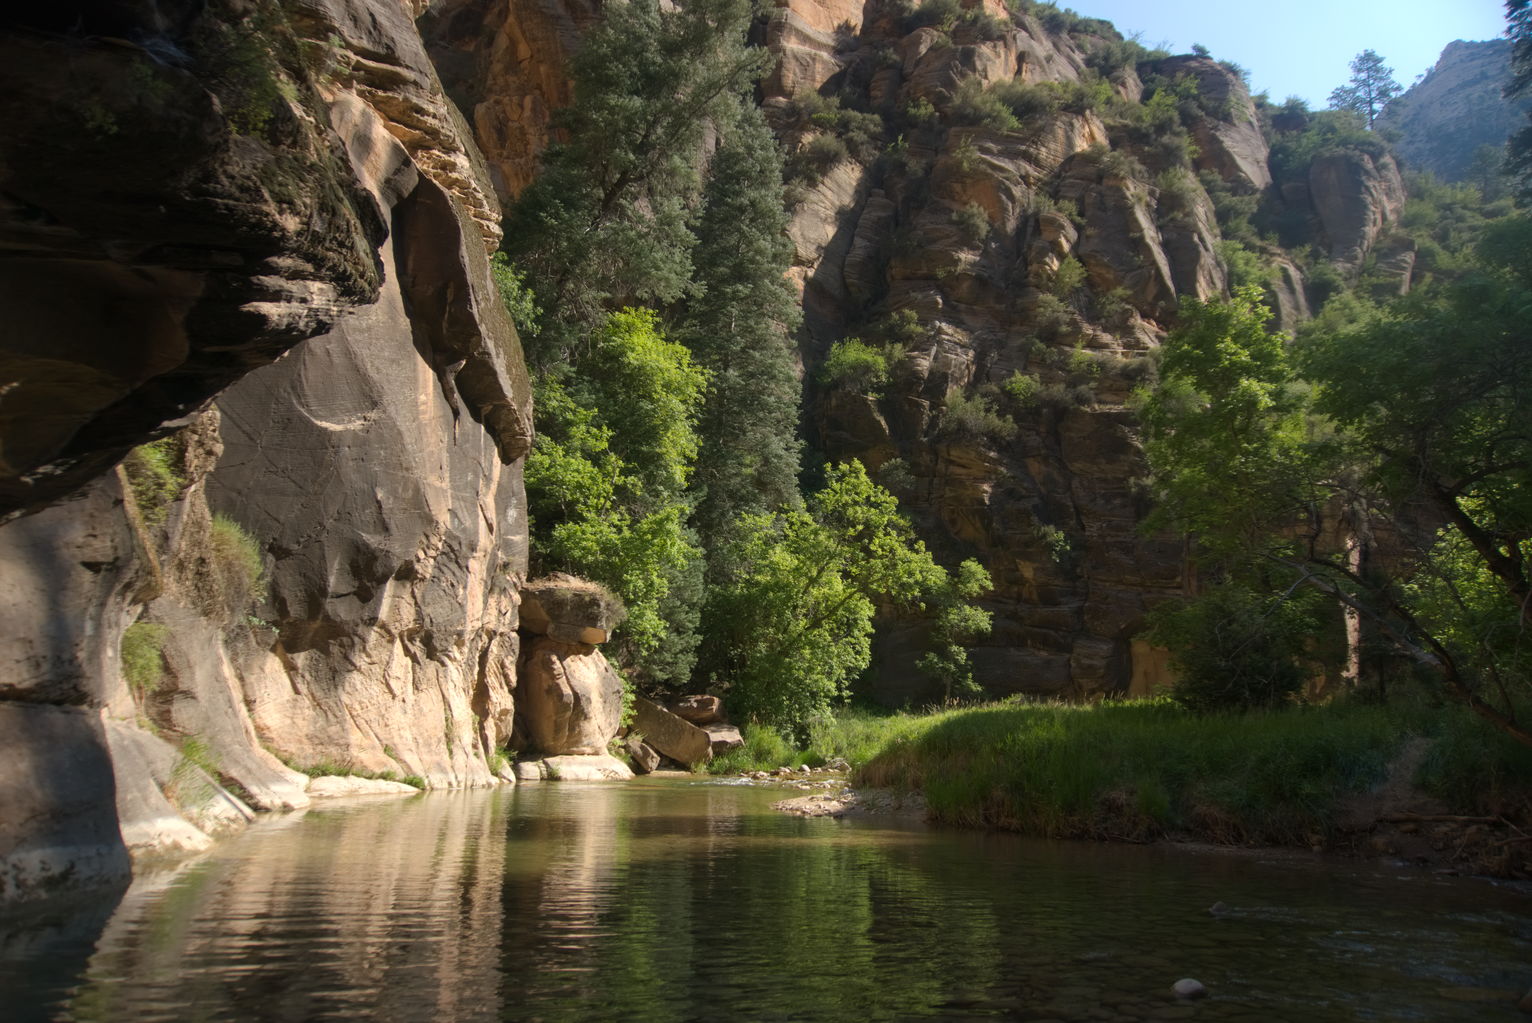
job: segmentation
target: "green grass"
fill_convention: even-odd
[[[164,665],[162,649],[169,630],[165,625],[140,621],[130,625],[125,629],[120,642],[122,673],[136,695],[140,698],[157,690],[164,680]]]
[[[856,784],[923,790],[934,819],[955,824],[1013,830],[1040,836],[1144,841],[1172,835],[1233,844],[1306,844],[1331,832],[1337,801],[1347,793],[1365,790],[1383,778],[1387,764],[1410,733],[1408,724],[1384,708],[1363,706],[1298,708],[1241,715],[1193,715],[1164,700],[1080,706],[1012,704],[936,714],[923,719],[855,772]]]
[[[798,748],[778,731],[766,725],[745,725],[740,729],[746,744],[710,761],[707,770],[714,774],[730,774],[742,771],[767,770],[782,766],[821,766],[836,758],[845,759],[854,769],[866,763],[886,747],[903,737],[923,729],[930,718],[924,715],[877,713],[847,709],[833,717],[812,722],[807,747]]]

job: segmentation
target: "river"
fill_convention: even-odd
[[[798,819],[770,809],[783,790],[680,778],[617,784],[560,783],[336,803],[261,821],[180,869],[144,874],[117,901],[0,920],[0,1020],[684,1021],[974,1019],[1089,1021],[1182,1019],[1260,1021],[1523,1019],[1513,1002],[1532,982],[1532,898],[1521,888],[1302,856],[1043,842],[874,820]],[[1196,977],[1212,990],[1208,1000],[1179,1004],[1168,992],[1180,977]]]

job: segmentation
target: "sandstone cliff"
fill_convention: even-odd
[[[77,11],[14,17],[0,39],[5,115],[1,275],[14,327],[0,343],[5,399],[0,435],[0,504],[16,519],[0,530],[3,618],[0,728],[9,766],[0,778],[0,901],[125,878],[127,849],[196,848],[256,808],[303,804],[308,780],[285,762],[414,774],[427,786],[488,782],[486,756],[509,732],[516,651],[516,587],[526,562],[519,464],[530,440],[529,396],[517,341],[488,274],[487,254],[499,243],[499,206],[465,124],[443,92],[406,6],[391,0],[220,1],[211,3],[87,4]],[[271,588],[264,604],[220,601],[212,508],[248,529]],[[110,467],[138,443],[188,425],[174,443],[160,506],[144,509]],[[133,622],[154,629],[158,685],[130,690],[118,652]],[[222,411],[196,414],[219,391]]]
[[[1432,172],[1445,181],[1474,181],[1480,146],[1502,150],[1508,137],[1523,126],[1532,100],[1507,101],[1501,93],[1510,79],[1511,42],[1502,38],[1479,42],[1455,41],[1446,46],[1434,67],[1387,107],[1379,123],[1383,129],[1398,133],[1397,151],[1408,168]]]

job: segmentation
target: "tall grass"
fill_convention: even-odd
[[[745,725],[741,730],[746,744],[710,761],[709,773],[725,774],[798,765],[821,766],[837,759],[845,760],[852,768],[859,767],[899,740],[926,727],[929,717],[902,713],[893,714],[846,710],[833,717],[819,719],[811,724],[808,744],[801,748],[794,745],[778,731],[766,725]]]
[[[1408,733],[1385,709],[1372,707],[1294,709],[1242,715],[1191,715],[1164,700],[1088,706],[1012,705],[936,714],[894,741],[855,774],[857,784],[923,790],[934,819],[957,824],[1014,830],[1047,837],[1105,838],[1135,841],[1178,835],[1228,843],[1306,843],[1329,833],[1338,799],[1376,783]]]

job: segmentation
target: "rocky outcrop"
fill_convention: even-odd
[[[1329,257],[1346,270],[1356,271],[1387,226],[1396,220],[1404,205],[1405,191],[1397,164],[1390,155],[1375,156],[1355,149],[1344,149],[1318,155],[1310,166],[1308,174],[1308,193],[1329,244]]]
[[[609,742],[617,736],[622,720],[622,679],[610,668],[603,655],[588,645],[541,639],[534,642],[521,668],[519,695],[520,711],[532,752],[545,755],[605,754]]]
[[[17,326],[0,344],[6,402],[0,421],[0,513],[51,505],[1,527],[0,722],[10,763],[28,767],[0,774],[0,900],[122,880],[134,852],[198,848],[257,809],[304,805],[309,779],[282,762],[420,777],[429,786],[491,783],[486,756],[510,737],[517,652],[516,593],[527,555],[519,462],[530,444],[530,398],[517,340],[490,277],[486,253],[499,242],[499,204],[466,127],[443,93],[407,7],[388,0],[101,5],[14,17],[0,36],[4,98],[0,283]],[[142,440],[186,426],[167,458],[151,507],[104,471]],[[126,625],[152,633],[151,680],[130,688],[118,657]],[[230,556],[243,560],[244,589],[227,590]],[[192,415],[220,390],[220,414]]]
[[[626,614],[620,602],[605,586],[565,574],[555,574],[526,584],[521,589],[522,604],[521,625],[524,630],[559,642],[595,645],[605,643]]]
[[[1196,81],[1198,103],[1208,110],[1218,111],[1220,115],[1198,118],[1192,126],[1192,135],[1198,151],[1196,159],[1199,169],[1211,169],[1237,192],[1259,195],[1273,183],[1268,163],[1268,146],[1260,127],[1254,104],[1244,81],[1214,60],[1205,57],[1181,56],[1155,62],[1147,69],[1173,79],[1185,75]]]

